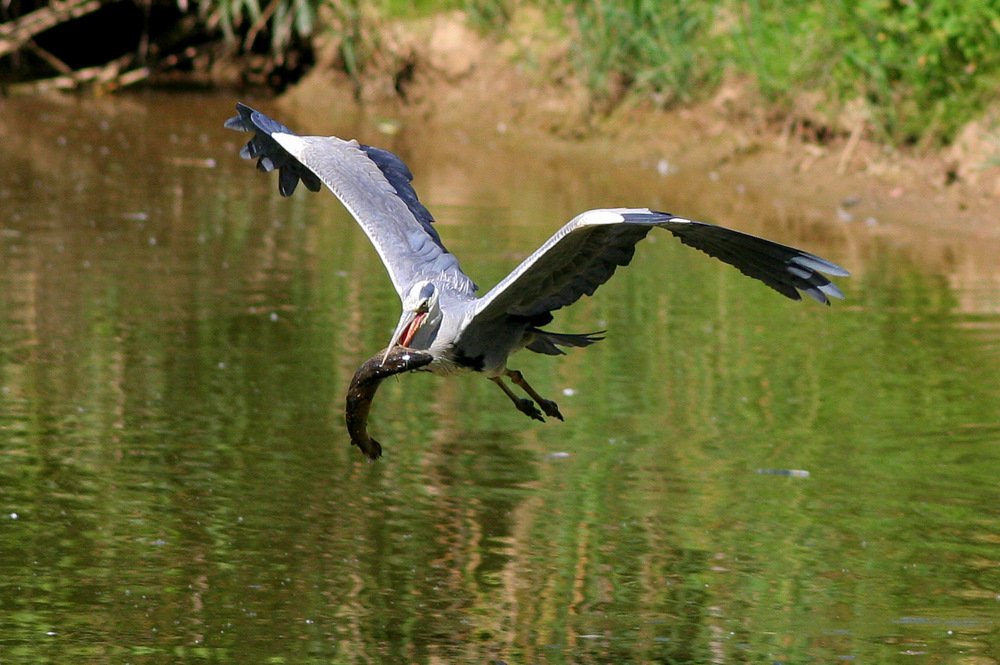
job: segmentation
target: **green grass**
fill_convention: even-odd
[[[901,145],[937,146],[949,142],[963,125],[978,116],[996,96],[1000,79],[1000,0],[829,0],[822,2],[779,0],[524,0],[275,0],[278,8],[269,19],[271,48],[277,51],[291,43],[293,36],[307,37],[317,30],[336,29],[345,35],[344,63],[353,76],[362,71],[378,40],[377,21],[463,8],[476,26],[502,36],[519,6],[539,6],[555,27],[572,40],[571,59],[577,76],[589,86],[600,108],[615,104],[625,97],[647,98],[660,106],[678,105],[709,96],[728,75],[752,79],[763,98],[778,108],[792,108],[802,93],[820,93],[834,118],[838,109],[861,100],[871,128],[886,142]],[[256,0],[210,0],[206,5],[232,38],[263,15]],[[374,26],[359,27],[358,15],[379,17]],[[317,16],[334,17],[319,26]],[[830,127],[836,133],[850,128]]]
[[[873,126],[891,143],[937,145],[948,142],[962,125],[977,116],[996,95],[1000,74],[1000,3],[995,0],[926,0],[919,2],[884,0],[835,0],[823,3],[798,3],[786,0],[771,2],[751,0],[732,33],[734,49],[725,57],[738,72],[755,76],[761,92],[769,99],[786,102],[801,91],[821,91],[832,105],[842,105],[858,98],[864,101]]]
[[[789,107],[802,92],[821,92],[833,111],[854,100],[863,100],[872,127],[888,143],[933,145],[946,144],[965,123],[975,118],[996,97],[1000,80],[1000,0],[829,0],[825,2],[801,2],[794,0],[750,0],[715,3],[702,0],[629,0],[586,2],[563,0],[576,16],[580,74],[599,96],[611,79],[627,82],[633,91],[670,105],[708,95],[727,74],[750,77],[766,100]]]
[[[677,0],[670,2],[655,0],[623,0],[618,2],[575,0],[571,5],[578,37],[578,47],[572,50],[577,68],[596,96],[606,95],[610,88],[623,87],[631,91],[649,95],[662,106],[691,100],[702,90],[711,88],[718,82],[721,72],[713,65],[710,41],[706,36],[712,24],[713,12],[711,4],[698,0]]]

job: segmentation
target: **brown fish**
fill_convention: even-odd
[[[374,396],[380,384],[387,378],[393,375],[422,368],[432,362],[433,356],[427,353],[409,349],[396,345],[387,352],[381,351],[363,364],[354,375],[347,394],[346,407],[346,422],[352,445],[358,446],[370,462],[381,456],[382,449],[380,443],[369,436],[367,429],[368,416]]]

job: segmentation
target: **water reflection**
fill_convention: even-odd
[[[791,303],[663,237],[643,246],[632,267],[561,317],[561,330],[611,330],[607,341],[563,358],[517,357],[542,393],[558,394],[567,423],[538,425],[509,408],[488,381],[413,375],[383,385],[373,411],[372,430],[386,444],[386,459],[371,466],[348,446],[341,413],[344,391],[358,364],[382,345],[396,318],[396,298],[368,242],[331,197],[278,198],[273,182],[234,157],[238,141],[220,128],[233,106],[227,98],[154,97],[107,101],[6,100],[1,112],[0,251],[0,652],[4,663],[123,662],[636,663],[906,661],[919,654],[941,662],[996,662],[1000,555],[997,470],[998,287],[988,271],[976,277],[953,250],[953,273],[905,248],[787,216],[781,229],[747,228],[808,247],[854,268],[846,305],[829,309]],[[404,134],[395,146],[413,166],[423,198],[442,218],[445,240],[480,284],[489,285],[580,208],[667,197],[658,175],[623,168],[620,180],[580,156],[576,178],[560,155],[532,156],[498,143],[478,150]],[[366,130],[364,119],[344,118],[344,126],[322,128],[352,135]],[[806,469],[809,478],[757,474],[758,468]],[[761,219],[744,202],[735,204],[742,219]]]

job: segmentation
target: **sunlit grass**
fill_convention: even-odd
[[[826,118],[836,118],[848,104],[864,109],[862,120],[887,143],[931,146],[946,143],[993,100],[1000,77],[1000,6],[983,0],[932,0],[920,3],[873,0],[802,3],[791,0],[759,0],[711,2],[704,0],[537,0],[272,0],[213,0],[202,5],[203,13],[220,26],[227,38],[248,48],[254,40],[267,40],[274,55],[325,30],[340,37],[342,66],[353,78],[361,75],[370,59],[377,57],[384,21],[462,9],[473,26],[503,36],[517,12],[525,8],[541,9],[553,29],[562,31],[570,41],[569,57],[576,76],[589,87],[598,108],[609,108],[626,98],[644,98],[664,107],[709,97],[728,76],[752,80],[761,96],[778,109],[792,109],[803,93],[819,93]],[[847,132],[851,127],[832,127],[833,132]]]

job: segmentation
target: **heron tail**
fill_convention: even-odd
[[[528,332],[534,336],[531,342],[527,344],[525,348],[537,353],[548,355],[564,355],[565,353],[560,347],[585,347],[603,339],[605,331],[600,331],[592,333],[575,334],[557,333],[545,331],[535,328],[529,328]]]

